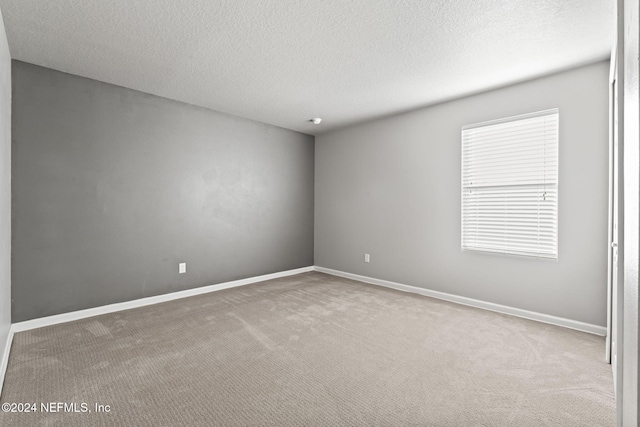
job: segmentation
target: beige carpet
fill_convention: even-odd
[[[584,333],[316,273],[309,273],[16,334],[1,402],[36,403],[37,413],[0,413],[0,426],[452,426],[614,426],[614,399],[610,366],[604,362],[604,338]],[[75,403],[81,412],[85,403],[91,412],[67,413],[57,403]],[[43,401],[64,412],[42,414]],[[94,404],[110,405],[110,413],[96,413]]]

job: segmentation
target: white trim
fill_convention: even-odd
[[[506,123],[514,121],[528,119],[542,116],[547,115],[555,114],[559,114],[559,108],[554,108],[550,109],[533,112],[503,118],[490,120],[486,121],[462,126],[461,129],[466,130],[487,126],[498,124]]]
[[[610,61],[610,65],[609,82],[612,83],[615,81],[617,72],[617,52],[618,38],[614,36],[614,40],[612,46]]]
[[[82,319],[100,315],[146,306],[245,285],[298,274],[315,271],[403,291],[506,314],[604,336],[607,328],[595,325],[492,303],[384,280],[372,278],[317,266],[310,266],[301,268],[263,275],[161,295],[56,315],[15,323],[11,325],[0,364],[0,393],[1,393],[8,364],[10,350],[15,333]]]
[[[301,268],[253,277],[201,287],[155,296],[102,306],[34,319],[16,323],[12,325],[13,332],[19,332],[73,321],[95,316],[141,307],[203,294],[278,278],[314,271],[314,266],[309,266]]]
[[[2,359],[0,361],[0,397],[2,392],[4,381],[5,375],[8,367],[9,355],[13,339],[14,334],[14,330],[13,325],[11,325],[4,348],[4,351],[2,355]]]
[[[317,266],[315,266],[315,271],[362,282],[381,286],[443,300],[496,312],[555,325],[602,336],[606,336],[606,328],[604,327],[573,320],[502,305],[422,288],[345,272]]]

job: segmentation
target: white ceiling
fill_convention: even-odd
[[[346,125],[423,106],[607,58],[613,39],[615,0],[109,0],[0,0],[12,58],[315,135]],[[308,120],[314,117],[323,117],[322,125],[312,125]]]

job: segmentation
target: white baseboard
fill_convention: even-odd
[[[9,355],[13,339],[15,333],[82,319],[91,317],[160,303],[221,290],[303,273],[314,271],[313,265],[301,268],[253,277],[202,287],[155,296],[149,297],[82,310],[25,321],[12,324],[9,333],[0,364],[0,396],[9,360]]]
[[[367,283],[386,287],[448,301],[510,315],[564,327],[601,336],[606,336],[606,327],[586,323],[531,311],[521,309],[464,297],[446,293],[389,281],[359,275],[331,269],[317,266],[314,267],[315,271]]]
[[[461,304],[551,324],[590,333],[603,336],[607,335],[604,327],[544,314],[450,294],[384,280],[354,274],[317,266],[310,266],[301,268],[264,275],[192,289],[119,303],[61,314],[15,323],[11,326],[0,362],[0,393],[1,393],[8,364],[9,356],[14,334],[18,332],[64,323],[91,317],[160,303],[254,283],[308,272],[315,271],[358,281],[422,295]]]
[[[188,297],[246,285],[258,282],[314,271],[314,267],[310,266],[301,268],[253,277],[181,291],[150,297],[142,298],[134,300],[60,314],[14,323],[12,327],[13,332],[19,332],[69,322],[86,318],[165,302]]]
[[[1,397],[4,381],[5,375],[8,367],[9,355],[13,339],[14,334],[13,325],[9,328],[9,332],[4,346],[4,350],[2,354],[2,357],[0,361],[0,395]]]

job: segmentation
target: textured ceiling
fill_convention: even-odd
[[[606,58],[613,42],[613,0],[197,0],[0,0],[12,58],[312,134],[316,134],[357,122],[426,105]],[[312,117],[323,117],[321,126],[308,122]]]

